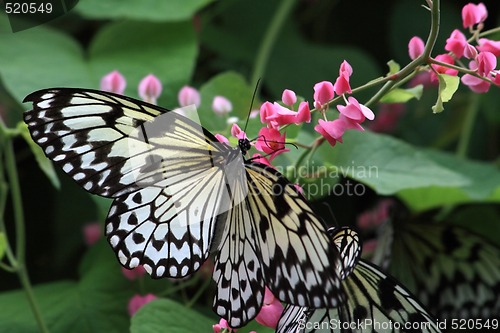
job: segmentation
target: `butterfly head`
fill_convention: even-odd
[[[238,141],[238,145],[243,155],[246,155],[247,153],[251,148],[251,143],[249,139],[247,138],[240,138]]]

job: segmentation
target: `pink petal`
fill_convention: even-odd
[[[476,48],[480,51],[485,51],[493,53],[496,57],[500,56],[500,41],[496,41],[485,38],[480,38],[478,41],[479,46]]]
[[[494,70],[497,64],[497,60],[494,54],[490,52],[480,52],[476,58],[476,61],[478,65],[478,74],[482,76],[486,76],[487,75],[493,70]]]
[[[178,94],[178,98],[179,106],[183,107],[194,104],[197,107],[199,107],[201,103],[201,97],[199,92],[195,88],[188,86],[183,86],[179,92]]]
[[[152,294],[148,294],[143,296],[137,294],[132,297],[129,301],[128,306],[128,311],[130,316],[132,316],[144,305],[158,298],[156,296]]]
[[[293,90],[285,89],[282,94],[282,100],[285,105],[292,106],[296,103],[297,99],[295,92],[291,91]]]
[[[273,104],[267,101],[261,105],[260,112],[260,116],[262,124],[269,123],[268,118],[273,116],[276,111],[275,112],[275,108]]]
[[[339,71],[339,75],[342,75],[344,72],[349,78],[352,74],[353,72],[352,66],[345,60],[341,63]]]
[[[215,113],[219,115],[223,115],[228,113],[232,111],[232,104],[228,99],[223,96],[215,96],[212,103],[212,109]]]
[[[423,53],[425,46],[424,42],[420,37],[416,36],[415,36],[410,39],[408,46],[408,50],[410,58],[411,59],[413,60],[417,58]]]
[[[349,81],[349,77],[346,73],[342,73],[336,80],[335,84],[334,85],[334,91],[337,95],[341,95],[345,93],[352,93],[352,92]]]
[[[224,136],[221,134],[216,134],[214,135],[219,142],[229,144],[229,140]]]
[[[148,74],[139,84],[138,91],[140,97],[145,101],[155,104],[157,99],[160,95],[162,91],[162,85],[160,81],[157,77],[152,74]]]
[[[297,116],[297,120],[296,122],[297,124],[305,122],[308,123],[310,123],[311,119],[311,113],[308,102],[304,101],[300,103]]]
[[[87,246],[91,246],[92,245],[98,241],[102,235],[102,229],[100,224],[98,223],[90,223],[83,226],[83,230],[84,240]]]
[[[123,94],[124,91],[126,86],[126,81],[124,77],[119,71],[116,70],[104,76],[101,80],[100,84],[100,88],[101,90],[115,93],[119,94]]]
[[[332,83],[328,81],[321,81],[323,82],[316,83],[314,86],[314,98],[315,102],[317,102],[322,105],[330,101],[334,96],[334,88]]]

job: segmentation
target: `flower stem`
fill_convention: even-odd
[[[461,133],[457,146],[456,155],[461,158],[465,158],[467,156],[467,152],[469,144],[476,117],[480,108],[480,99],[478,94],[471,94],[470,102],[463,125]]]
[[[267,64],[274,44],[285,21],[297,0],[282,0],[273,17],[271,18],[269,27],[268,28],[264,35],[263,40],[258,50],[254,67],[252,73],[250,81],[251,84],[256,84],[259,79],[263,78],[265,69]]]
[[[418,57],[396,73],[390,76],[393,80],[385,83],[384,85],[365,105],[369,107],[378,102],[385,94],[389,92],[398,81],[405,78],[413,73],[417,67],[428,62],[438,36],[440,24],[440,0],[433,0],[431,8],[431,25],[429,34],[423,53]]]
[[[6,128],[3,123],[0,126],[0,142],[4,149],[5,170],[10,186],[10,190],[12,199],[16,232],[16,247],[15,258],[10,252],[10,246],[8,246],[6,254],[10,257],[12,266],[17,274],[21,284],[26,294],[30,306],[38,326],[40,332],[45,333],[49,332],[40,311],[30,282],[25,264],[25,227],[21,193],[15,160],[15,156],[11,138],[7,134]]]

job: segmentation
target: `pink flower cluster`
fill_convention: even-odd
[[[463,27],[468,29],[473,34],[473,38],[468,39],[459,29],[455,29],[446,41],[445,50],[450,53],[437,55],[434,59],[444,64],[432,64],[431,81],[437,81],[437,74],[446,74],[454,76],[458,75],[459,71],[455,68],[451,68],[446,65],[454,65],[463,58],[468,60],[468,68],[474,74],[464,74],[461,78],[461,82],[477,93],[484,93],[489,90],[491,83],[500,86],[500,71],[496,69],[497,63],[497,57],[500,56],[500,41],[491,40],[487,38],[477,38],[488,15],[487,9],[483,3],[476,4],[470,3],[463,7],[462,12],[462,19]],[[423,53],[424,47],[424,42],[418,37],[413,37],[410,41],[408,46],[410,58],[415,59]],[[474,41],[476,45],[470,44]]]
[[[274,157],[276,153],[281,153],[287,151],[284,147],[280,147],[279,144],[270,144],[270,142],[284,142],[285,135],[279,136],[280,126],[291,124],[298,124],[311,121],[311,112],[308,102],[304,101],[298,105],[297,112],[292,109],[297,100],[294,92],[287,89],[282,93],[282,100],[283,104],[291,108],[288,108],[276,102],[272,103],[268,102],[263,103],[260,109],[260,114],[261,122],[267,125],[259,133],[259,137],[256,148],[268,154],[272,154],[270,160]],[[333,146],[338,142],[342,142],[342,136],[347,129],[364,130],[359,124],[366,119],[374,120],[374,115],[371,110],[357,101],[354,97],[351,96],[346,99],[346,105],[336,105],[340,114],[339,118],[332,121],[320,119],[314,129],[319,133]],[[331,100],[335,97],[335,94],[344,96],[345,101],[345,94],[352,93],[349,80],[353,72],[352,68],[348,62],[344,61],[341,65],[339,71],[339,75],[334,84],[328,81],[323,81],[314,85],[314,107],[322,111],[324,116]]]

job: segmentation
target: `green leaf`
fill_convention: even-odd
[[[85,265],[81,267],[83,275],[79,282],[67,281],[45,284],[34,287],[34,293],[42,315],[48,327],[51,332],[71,332],[75,333],[96,332],[122,333],[127,331],[129,326],[129,317],[126,311],[128,301],[132,295],[129,281],[122,276],[116,259],[106,242],[102,240],[91,248],[86,256]],[[0,295],[0,332],[39,332],[32,313],[27,301],[25,292],[20,290],[7,292]]]
[[[111,24],[100,30],[92,42],[89,51],[92,71],[95,76],[95,83],[99,82],[100,78],[111,71],[117,69],[124,75],[128,83],[125,95],[133,96],[137,94],[137,87],[141,79],[151,72],[162,81],[164,91],[160,99],[160,105],[172,108],[176,106],[177,100],[176,96],[179,89],[190,80],[194,68],[197,52],[197,45],[191,22],[167,23],[119,22]]]
[[[447,153],[431,150],[427,150],[425,153],[430,159],[442,166],[455,171],[468,180],[466,184],[459,186],[444,186],[438,187],[434,186],[416,189],[407,189],[402,191],[397,195],[414,211],[421,211],[445,205],[454,204],[460,204],[476,202],[500,202],[500,171],[495,167],[487,163],[461,159],[453,155]]]
[[[338,170],[333,174],[345,175],[369,186],[381,195],[391,195],[405,189],[420,188],[432,186],[455,187],[467,185],[469,181],[466,177],[434,161],[422,150],[397,139],[385,135],[369,132],[349,131],[344,134],[344,144],[338,144],[334,147],[324,144],[317,150],[324,161],[336,166]]]
[[[19,122],[17,128],[21,135],[28,144],[36,160],[38,165],[42,171],[47,177],[52,184],[56,189],[60,189],[61,186],[60,181],[54,168],[53,164],[45,155],[43,151],[40,146],[33,141],[27,127],[25,123]]]
[[[244,126],[250,110],[250,106],[252,99],[253,92],[255,88],[249,85],[246,80],[242,75],[235,72],[225,72],[214,77],[203,85],[200,89],[201,99],[201,105],[199,109],[199,114],[202,125],[213,132],[220,131],[226,131],[231,127],[226,124],[227,117],[215,115],[211,107],[214,97],[218,95],[224,96],[231,101],[234,110],[227,115],[229,117],[238,117],[240,125]],[[247,130],[249,134],[254,128],[252,121]],[[259,101],[254,101],[254,108],[259,105]],[[260,119],[258,123],[260,124]]]
[[[387,64],[389,68],[389,75],[392,74],[397,73],[400,69],[400,64],[393,60],[389,60]]]
[[[97,0],[81,0],[76,8],[79,13],[88,18],[95,19],[127,19],[162,22],[187,20],[193,17],[197,11],[213,1],[214,0],[172,0],[168,1],[160,0],[109,0],[105,1]]]
[[[422,95],[423,91],[423,85],[418,85],[408,89],[396,89],[392,90],[381,99],[380,102],[385,103],[404,103],[414,98],[419,100]]]
[[[453,76],[445,74],[439,74],[438,77],[439,83],[438,96],[436,104],[432,107],[433,113],[438,113],[443,112],[444,108],[443,104],[447,102],[451,99],[458,88],[460,80],[458,76]]]
[[[212,319],[205,316],[174,301],[167,299],[159,299],[151,302],[140,308],[136,314],[132,317],[130,329],[130,333],[148,333],[161,332],[168,328],[168,332],[175,333],[196,332],[208,331],[212,330],[212,325],[217,324],[215,317]]]
[[[93,81],[90,76],[88,67],[85,63],[82,50],[79,44],[69,36],[60,32],[42,26],[38,26],[18,33],[6,33],[0,34],[0,71],[2,82],[8,90],[18,101],[22,101],[27,94],[42,88],[63,86],[74,87],[83,87],[96,86],[99,82],[97,78]]]
[[[160,104],[164,101],[169,101],[169,107],[175,106],[177,90],[190,80],[197,55],[197,44],[191,22],[165,23],[131,22],[110,23],[99,31],[91,42],[87,57],[78,43],[69,36],[58,31],[41,26],[14,34],[0,34],[0,73],[6,87],[19,102],[29,93],[39,89],[58,86],[69,87],[90,87],[97,88],[102,77],[113,70],[119,70],[129,82],[125,93],[132,96],[137,95],[137,87],[141,79],[151,72],[164,83],[164,92],[160,98]]]
[[[1,261],[5,253],[6,245],[7,247],[7,242],[5,234],[2,232],[0,232],[0,261]]]

